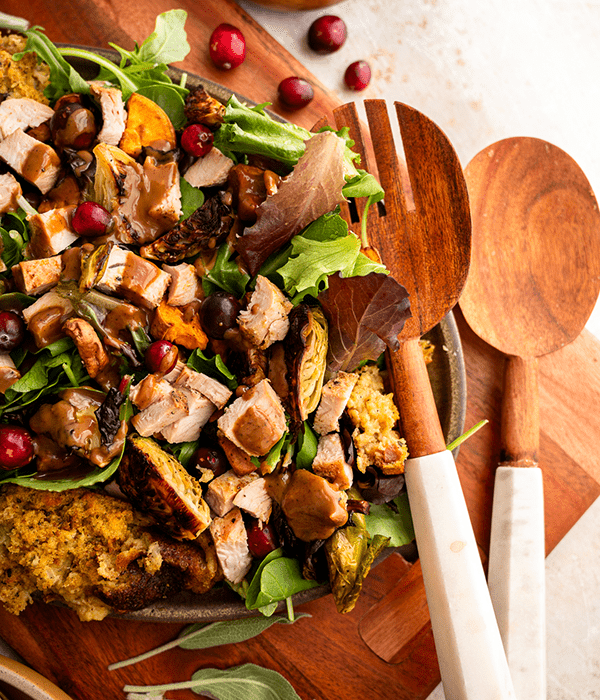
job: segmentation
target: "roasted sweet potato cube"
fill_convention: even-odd
[[[174,128],[168,116],[161,107],[151,100],[138,93],[133,93],[127,103],[127,110],[128,114],[125,130],[119,144],[119,148],[135,159],[141,152],[143,147],[154,145],[163,150],[170,150],[176,147],[176,137]]]
[[[150,330],[152,337],[158,340],[165,340],[192,350],[197,348],[201,350],[205,349],[208,343],[208,338],[202,329],[197,315],[193,316],[189,321],[185,319],[183,310],[169,305],[163,301],[156,309]]]

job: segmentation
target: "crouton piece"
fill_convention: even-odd
[[[284,409],[277,395],[272,388],[269,381],[265,379],[247,391],[226,408],[224,413],[218,420],[218,427],[232,442],[251,456],[261,456],[267,454],[283,435],[287,428]]]
[[[236,474],[233,470],[230,470],[215,478],[209,483],[206,494],[206,501],[214,512],[219,516],[223,516],[231,510],[234,506],[234,498],[242,489],[253,481],[259,478],[257,474],[251,474],[240,476]]]
[[[315,414],[313,426],[316,432],[321,435],[325,435],[331,432],[337,432],[339,429],[339,420],[347,404],[349,398],[358,379],[358,375],[354,373],[348,373],[340,371],[335,377],[325,384],[322,390],[320,402]]]
[[[126,153],[135,158],[140,155],[143,147],[160,145],[162,150],[172,150],[177,146],[175,131],[170,119],[160,106],[148,98],[138,93],[133,93],[127,102],[127,119],[125,129],[118,145]]]
[[[313,472],[324,478],[339,490],[347,490],[352,486],[353,478],[353,474],[351,466],[345,460],[345,455],[343,445],[339,433],[330,433],[319,438],[317,452],[312,464],[312,468]]]
[[[282,340],[286,335],[289,328],[288,315],[292,308],[292,304],[275,285],[262,275],[258,275],[255,289],[251,296],[246,309],[239,313],[238,321],[241,333],[253,344],[262,349],[267,348],[275,342]]]
[[[20,129],[17,129],[0,142],[0,158],[22,177],[35,186],[44,194],[50,190],[57,181],[61,166],[60,158],[51,147],[33,138]]]
[[[26,216],[31,232],[31,238],[27,248],[29,255],[35,258],[47,258],[57,255],[74,243],[78,237],[71,228],[71,221],[75,206],[71,205],[66,207]]]
[[[239,584],[251,568],[252,560],[248,545],[246,529],[239,508],[235,507],[224,516],[213,519],[210,526],[210,530],[215,546],[216,554],[226,579],[234,584]]]
[[[150,329],[150,333],[155,339],[168,341],[182,346],[190,350],[197,349],[204,350],[208,344],[208,338],[201,326],[198,316],[194,315],[190,321],[186,321],[182,310],[163,301],[156,309]]]
[[[228,174],[234,164],[233,160],[224,155],[220,150],[213,146],[207,154],[197,159],[184,174],[184,179],[191,185],[197,188],[210,187],[222,185],[227,182]]]

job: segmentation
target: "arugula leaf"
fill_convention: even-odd
[[[45,96],[52,102],[56,101],[60,96],[73,92],[87,94],[91,91],[88,84],[74,68],[64,59],[59,50],[42,32],[43,28],[36,25],[24,32],[27,38],[27,42],[23,51],[13,56],[13,60],[20,60],[25,53],[33,51],[50,67],[50,82],[44,91]]]
[[[192,680],[177,683],[148,686],[139,686],[127,685],[122,689],[127,693],[160,693],[172,690],[191,689],[196,693],[220,700],[238,700],[242,698],[246,700],[301,700],[289,682],[278,672],[249,663],[224,670],[209,668],[199,670],[193,674]]]
[[[184,60],[189,52],[190,48],[184,28],[187,17],[187,11],[180,9],[176,9],[162,13],[157,16],[154,30],[145,40],[140,47],[136,47],[133,52],[128,52],[115,45],[109,44],[121,53],[122,57],[129,59],[132,64],[141,63],[167,64]]]
[[[203,276],[202,281],[203,290],[206,296],[219,289],[226,291],[232,294],[238,298],[242,297],[251,278],[248,274],[241,272],[238,264],[233,257],[235,252],[226,241],[219,247],[213,267]]]
[[[169,446],[171,452],[182,465],[186,469],[191,459],[198,448],[201,441],[197,440],[196,441],[192,441],[174,444]]]
[[[227,386],[233,391],[238,385],[236,378],[227,368],[220,355],[216,355],[213,357],[206,357],[200,349],[195,349],[188,358],[187,365],[196,371],[201,372],[219,381]]]

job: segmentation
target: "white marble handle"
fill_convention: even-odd
[[[509,670],[472,527],[452,454],[447,450],[440,453],[408,460],[405,471],[407,488],[437,653],[445,696],[453,700],[515,700],[515,696]]]
[[[488,583],[517,697],[521,700],[546,700],[545,569],[545,540],[542,471],[537,467],[517,467],[499,466],[496,472],[493,502],[488,579]]]

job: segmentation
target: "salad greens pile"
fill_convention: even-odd
[[[407,295],[381,264],[364,255],[366,214],[362,222],[362,243],[340,215],[338,203],[350,197],[365,197],[371,205],[385,196],[376,178],[361,169],[346,128],[334,132],[342,139],[343,168],[333,176],[340,139],[327,139],[328,127],[317,134],[270,116],[266,104],[249,107],[233,95],[226,104],[223,125],[216,131],[214,145],[237,163],[252,155],[274,158],[294,170],[243,236],[242,248],[251,274],[242,273],[227,242],[219,247],[213,267],[201,279],[205,295],[221,289],[240,298],[254,287],[257,274],[265,276],[286,292],[294,306],[308,299],[318,300],[330,317],[330,370],[352,369],[368,360],[376,360],[387,346],[397,345],[398,325],[391,320],[393,310],[408,309]],[[89,85],[66,58],[84,59],[99,66],[98,78],[119,86],[125,98],[137,91],[164,108],[177,130],[185,123],[184,100],[188,92],[185,73],[178,85],[168,75],[168,64],[183,60],[190,49],[184,29],[186,11],[172,10],[157,16],[155,31],[141,44],[130,51],[111,44],[121,57],[119,65],[88,50],[56,47],[38,27],[26,28],[17,19],[0,14],[0,26],[19,29],[28,37],[24,52],[33,51],[50,66],[50,83],[45,93],[51,102],[70,92],[89,93]],[[71,339],[63,339],[35,353],[17,350],[11,356],[18,368],[30,367],[6,393],[0,409],[0,419],[4,420],[64,388],[80,386],[88,378]],[[297,560],[284,556],[280,548],[264,558],[249,583],[237,588],[248,608],[271,616],[281,601],[288,600],[288,612],[292,618],[291,595],[320,584],[303,578]],[[353,544],[368,565],[385,542],[395,547],[414,540],[407,500],[401,496],[389,506],[377,506],[365,517],[362,528],[376,543],[375,549],[366,548],[363,534],[357,532]],[[110,479],[118,467],[122,452],[106,469],[96,469],[83,479],[36,480],[27,468],[2,473],[0,481],[53,490],[97,485]],[[22,260],[29,235],[24,208],[5,216],[0,227],[6,271],[0,277],[8,277],[11,266]],[[274,465],[290,450],[299,469],[309,467],[317,451],[317,437],[307,421],[296,444],[284,436],[265,459]],[[209,356],[195,349],[187,360],[188,365],[235,389],[238,383],[219,355]],[[202,204],[204,195],[181,178],[183,220]],[[195,442],[170,446],[173,453],[185,467],[199,445]],[[136,352],[142,352],[149,340],[143,333],[133,337]],[[87,301],[90,315],[94,316],[101,294]],[[121,419],[131,414],[131,404],[127,400],[121,408]],[[21,294],[18,300],[24,308],[36,300]],[[14,294],[0,295],[0,305],[14,300]],[[276,247],[265,245],[265,240],[277,240]],[[347,312],[352,299],[352,313]]]

